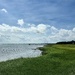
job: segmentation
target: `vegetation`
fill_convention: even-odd
[[[67,45],[61,44],[63,45],[59,44],[53,44],[55,45],[50,44],[52,45],[47,45],[42,48],[40,48],[43,52],[42,51],[43,56],[38,57],[34,58],[22,58],[8,61],[4,62],[1,62],[0,65],[0,75],[75,75],[75,45],[73,44],[65,44]]]
[[[57,42],[57,44],[75,44],[75,41],[73,40],[71,41],[67,41]]]

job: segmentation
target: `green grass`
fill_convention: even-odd
[[[43,55],[39,57],[33,58],[23,58],[11,60],[5,62],[1,62],[0,65],[0,75],[75,75],[75,45],[72,45],[68,44],[70,45],[66,45],[62,44],[64,45],[60,45],[56,44],[58,45],[47,45],[42,48],[39,49],[43,51],[42,53]]]

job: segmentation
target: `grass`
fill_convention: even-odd
[[[39,57],[33,58],[23,58],[11,60],[5,62],[1,62],[0,65],[0,75],[75,75],[75,45],[67,44],[69,45],[63,45],[65,44],[60,45],[56,44],[58,45],[47,45],[41,48],[38,48],[43,51],[42,53],[43,55]]]

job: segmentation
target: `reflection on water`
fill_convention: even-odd
[[[42,45],[33,45],[19,44],[3,44],[1,45],[0,46],[0,61],[4,61],[13,59],[23,57],[36,57],[41,55],[41,51],[35,48],[40,47],[44,46]],[[36,50],[35,51],[35,49],[36,49]]]

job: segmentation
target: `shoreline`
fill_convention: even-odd
[[[11,60],[20,59],[20,58],[35,58],[40,56],[42,56],[42,51],[39,49],[39,47],[44,47],[44,45],[37,45],[37,46],[36,45],[31,45],[31,46],[30,45],[28,46],[27,44],[27,47],[29,47],[30,46],[31,50],[28,50],[28,52],[27,53],[25,52],[25,54],[23,53],[23,54],[20,53],[20,54],[18,53],[18,54],[16,54],[18,57],[13,56],[11,54],[5,57],[6,56],[0,58],[0,62],[12,61]],[[6,51],[6,49],[4,49],[2,50],[4,54],[4,51]],[[14,51],[14,50],[17,50],[17,48],[15,49],[14,48],[12,49]],[[8,51],[10,52],[11,50],[9,51],[9,50],[7,50]],[[38,46],[40,46],[38,47]],[[10,45],[10,44],[9,44]],[[21,45],[22,45],[22,44]],[[34,46],[34,47],[33,47]],[[36,47],[36,48],[35,48]],[[18,55],[19,54],[19,55]],[[20,54],[21,54],[21,55]],[[19,55],[20,55],[20,56]],[[12,56],[12,57],[11,56]]]
[[[42,56],[37,57],[33,58],[22,58],[11,60],[4,62],[0,62],[0,75],[71,75],[71,74],[75,75],[75,45],[69,44],[65,45],[65,44],[62,45],[54,44],[52,45],[47,45],[43,47],[39,48],[42,52],[43,50],[43,52]]]

